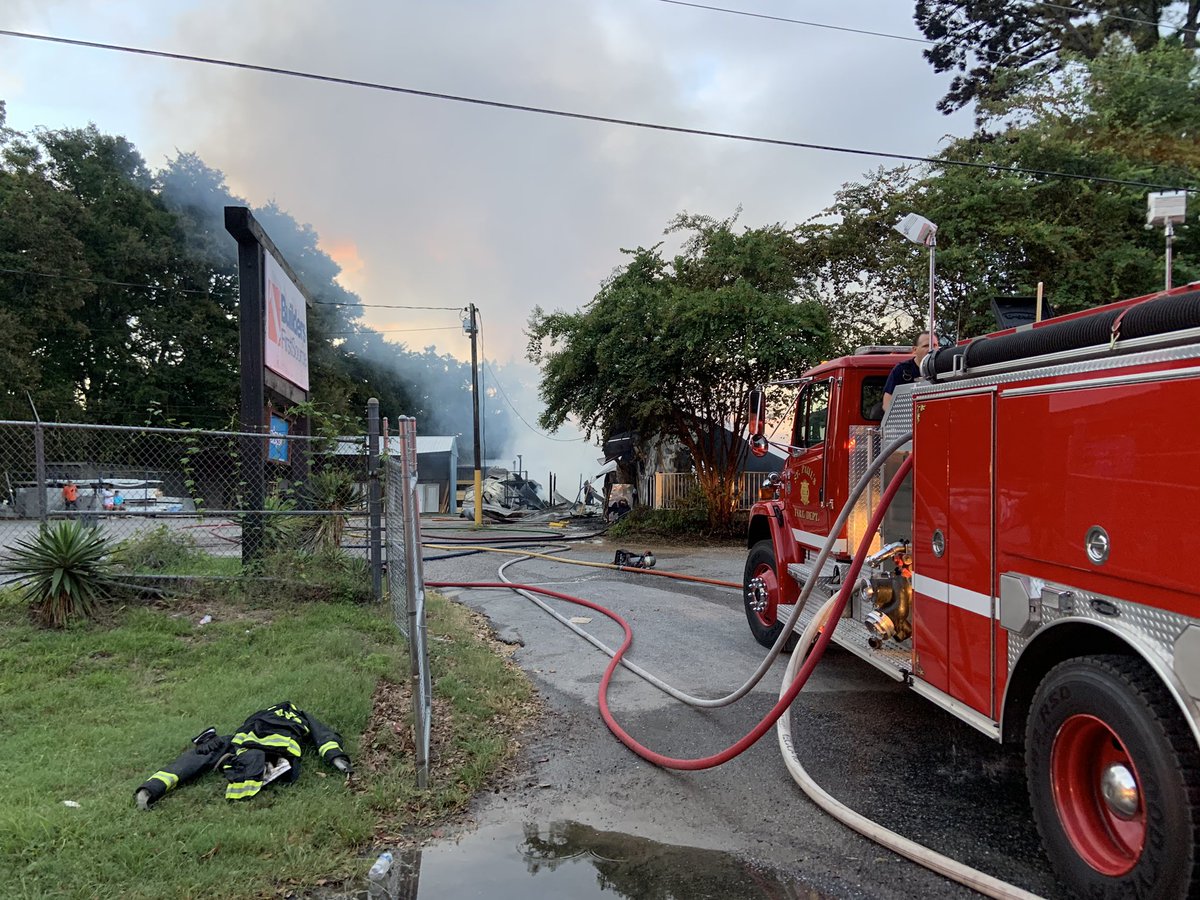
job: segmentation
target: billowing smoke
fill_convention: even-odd
[[[381,414],[392,419],[401,414],[416,417],[419,435],[456,435],[461,465],[471,465],[475,457],[471,365],[430,345],[419,350],[386,339],[382,334],[362,324],[361,298],[338,283],[339,265],[318,247],[319,235],[310,226],[302,225],[274,202],[253,212],[318,304],[309,311],[310,323],[316,318],[325,334],[336,335],[340,351],[352,360],[368,363],[362,370],[370,391],[384,399]],[[599,450],[568,423],[555,435],[545,435],[536,423],[542,407],[538,394],[540,375],[532,365],[520,361],[500,365],[480,357],[480,424],[482,460],[513,470],[519,467],[548,491],[552,473],[560,493],[573,498],[581,479],[593,476]],[[228,190],[223,173],[206,166],[195,154],[180,154],[157,176],[165,204],[186,220],[191,241],[213,266],[232,272],[236,266],[236,243],[223,227],[225,205],[251,205]],[[394,399],[402,394],[407,403]]]

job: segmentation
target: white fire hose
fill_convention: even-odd
[[[886,848],[950,879],[965,885],[987,896],[1004,900],[1042,900],[1039,896],[952,859],[898,834],[856,812],[827,793],[811,778],[800,762],[794,748],[789,715],[785,714],[777,720],[776,729],[783,758],[789,773],[809,798],[826,812],[850,828]],[[808,624],[789,660],[780,691],[781,697],[793,681],[836,600],[836,596],[827,601]]]

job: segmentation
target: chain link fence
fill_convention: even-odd
[[[417,487],[416,419],[401,417],[397,423],[399,453],[385,458],[387,581],[395,626],[408,640],[410,651],[410,671],[416,752],[417,785],[423,789],[428,785],[429,756],[432,707],[432,691],[425,622],[424,587]]]
[[[417,479],[416,420],[403,417],[398,421],[399,454],[380,458],[378,407],[368,409],[370,435],[330,438],[283,434],[0,420],[0,567],[13,558],[15,548],[35,542],[42,527],[75,520],[107,537],[132,579],[245,579],[247,575],[291,582],[306,559],[336,560],[363,599],[381,600],[383,555],[386,550],[386,584],[395,624],[409,644],[418,787],[428,785],[432,690],[427,649]]]
[[[9,557],[14,546],[32,539],[43,524],[75,518],[95,528],[115,543],[127,547],[154,541],[188,547],[213,556],[251,560],[288,552],[342,551],[366,559],[367,543],[368,458],[366,437],[331,439],[296,435],[14,421],[0,421],[0,560]]]

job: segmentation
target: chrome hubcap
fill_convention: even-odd
[[[1128,767],[1120,763],[1113,763],[1103,770],[1100,780],[1100,789],[1105,802],[1112,813],[1119,818],[1126,820],[1132,819],[1139,809],[1140,795],[1134,775]]]

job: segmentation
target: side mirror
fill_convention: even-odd
[[[766,454],[767,444],[764,436],[766,403],[764,391],[760,388],[749,391],[748,402],[748,429],[751,452],[760,457]]]

